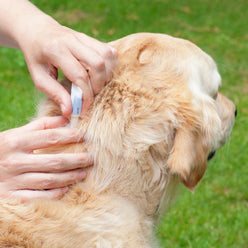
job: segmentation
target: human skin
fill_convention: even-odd
[[[67,124],[68,120],[63,117],[49,117],[33,121],[26,125],[18,128],[8,130],[0,133],[0,197],[14,197],[19,198],[23,201],[30,200],[36,198],[59,198],[68,190],[68,186],[85,178],[86,174],[83,168],[93,164],[93,160],[89,157],[87,153],[67,154],[38,154],[34,153],[35,150],[45,148],[50,146],[68,144],[82,141],[82,134],[77,129],[67,128],[58,128]]]
[[[31,76],[36,87],[59,105],[64,117],[53,117],[35,121],[25,126],[0,133],[0,197],[17,197],[24,201],[36,198],[60,198],[67,190],[69,185],[85,178],[86,174],[82,169],[94,163],[87,153],[75,154],[54,154],[40,155],[32,153],[36,149],[46,148],[55,145],[79,142],[82,136],[77,130],[68,128],[59,128],[66,125],[70,116],[72,109],[70,95],[60,84],[57,80],[59,68],[67,78],[83,90],[83,103],[81,115],[85,115],[92,103],[95,95],[111,80],[113,71],[117,63],[117,51],[108,45],[83,34],[62,26],[51,17],[41,11],[27,0],[0,0],[0,45],[22,50]]]
[[[83,90],[83,103],[82,116],[92,103],[94,95],[97,94],[112,77],[112,73],[117,63],[117,54],[116,50],[108,45],[90,37],[82,33],[77,32],[61,25],[49,16],[42,12],[27,0],[0,0],[0,45],[21,49],[23,53],[32,78],[37,88],[43,92],[60,105],[64,116],[68,117],[71,112],[71,103],[70,96],[66,90],[57,82],[57,70],[61,69],[67,78]]]

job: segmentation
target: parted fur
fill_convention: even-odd
[[[160,34],[141,33],[128,36],[110,43],[118,50],[119,64],[111,81],[96,98],[93,106],[86,117],[81,120],[78,128],[84,131],[85,143],[57,147],[44,151],[53,153],[87,151],[94,157],[94,167],[86,169],[88,176],[84,181],[72,186],[69,192],[59,201],[38,200],[32,203],[22,203],[5,199],[0,199],[0,247],[57,248],[78,248],[149,248],[158,246],[154,238],[154,232],[159,214],[171,198],[173,186],[179,183],[178,178],[190,190],[194,189],[205,173],[209,153],[216,150],[225,143],[231,131],[234,120],[234,105],[225,97],[219,93],[220,79],[215,63],[210,57],[193,44],[187,41]],[[38,117],[60,115],[59,107],[49,99],[40,105]],[[69,89],[71,83],[64,79],[63,85]]]

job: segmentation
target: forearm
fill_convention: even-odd
[[[27,33],[31,25],[38,25],[39,19],[41,20],[48,19],[52,19],[41,11],[31,3],[27,0],[0,0],[0,46],[5,46],[20,49],[22,40],[24,37],[28,35]]]
[[[92,38],[84,34],[65,27],[61,25],[52,18],[41,11],[27,0],[0,0],[0,45],[16,48],[22,50],[27,65],[32,78],[37,88],[45,93],[58,104],[61,108],[63,116],[69,117],[72,109],[70,96],[57,80],[59,68],[69,80],[81,88],[83,92],[83,102],[82,115],[86,113],[94,99],[94,95],[98,94],[105,85],[111,80],[117,61],[117,51],[108,45]]]

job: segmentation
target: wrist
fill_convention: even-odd
[[[25,49],[27,43],[28,44],[33,43],[41,39],[42,37],[42,30],[46,30],[52,25],[58,24],[54,19],[44,13],[39,11],[40,12],[29,14],[31,15],[26,15],[25,17],[21,18],[20,22],[16,26],[14,32],[14,38],[18,46],[18,48],[22,50]]]
[[[0,0],[0,45],[16,48],[20,49],[22,46],[24,41],[30,39],[35,38],[36,33],[42,23],[46,23],[57,22],[49,16],[44,13],[35,6],[30,2],[26,0]]]

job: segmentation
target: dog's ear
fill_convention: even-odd
[[[156,52],[156,47],[153,43],[155,42],[151,41],[149,42],[147,42],[141,46],[139,50],[138,51],[137,58],[140,64],[140,65],[144,65],[151,64],[153,61],[154,55]]]
[[[196,187],[198,183],[202,178],[206,170],[207,166],[207,159],[209,151],[210,150],[207,144],[205,136],[200,130],[195,130],[189,125],[180,127],[176,132],[174,142],[167,164],[169,169],[172,174],[177,174],[180,180],[188,189],[192,190]]]

